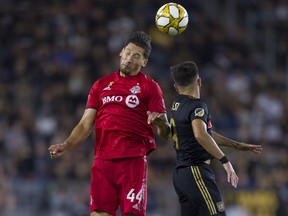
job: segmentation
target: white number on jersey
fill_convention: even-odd
[[[134,194],[135,189],[133,188],[132,188],[127,195],[126,199],[130,200],[132,203],[136,197],[136,201],[137,199],[139,204],[140,203],[142,196],[142,188],[137,194],[135,198],[135,192]]]

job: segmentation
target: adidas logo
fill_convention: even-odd
[[[138,204],[136,204],[131,207],[138,210],[139,208],[138,209]]]

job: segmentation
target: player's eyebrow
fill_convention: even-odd
[[[136,55],[140,57],[141,55],[142,57],[142,53],[138,52],[134,52],[136,53],[133,53],[133,55]],[[128,48],[126,48],[126,50],[132,52],[132,49]]]

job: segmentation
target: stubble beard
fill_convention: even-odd
[[[124,69],[126,68],[121,67],[120,70],[120,72],[124,75],[129,76],[131,74],[130,70]]]

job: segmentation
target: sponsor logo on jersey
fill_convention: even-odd
[[[121,96],[117,96],[113,95],[115,96],[107,96],[102,98],[103,105],[104,104],[105,104],[109,102],[119,102],[123,101],[123,97]]]
[[[130,90],[132,94],[136,94],[141,92],[141,90],[140,86],[133,86]]]
[[[135,95],[128,95],[125,100],[125,104],[130,108],[134,108],[138,106],[140,102],[137,96]],[[106,96],[102,98],[103,105],[104,104],[111,102],[119,102],[119,103],[123,101],[124,101],[124,100],[123,96],[118,96],[115,95],[111,96]]]
[[[205,112],[203,108],[197,108],[194,113],[195,113],[195,116],[202,117],[204,116]]]

